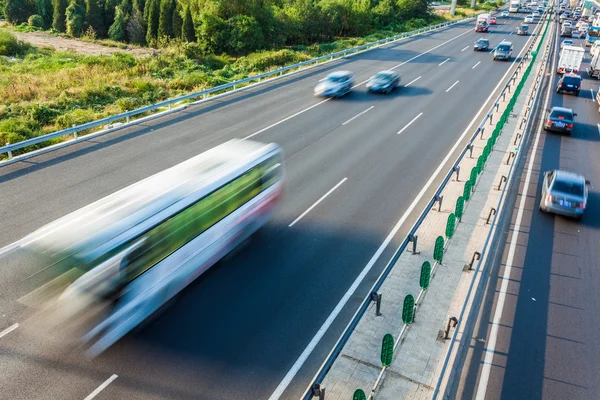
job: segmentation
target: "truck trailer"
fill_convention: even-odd
[[[560,54],[557,70],[557,74],[572,73],[578,73],[582,63],[585,51],[583,48],[576,46],[564,46]]]

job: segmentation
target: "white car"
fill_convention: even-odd
[[[534,11],[532,15],[534,17],[540,17],[540,13],[538,11]]]
[[[572,27],[572,25],[570,21],[564,21],[562,25],[564,27]]]
[[[527,23],[532,23],[534,22],[534,18],[533,15],[529,15],[525,17],[524,22]]]
[[[354,76],[350,71],[335,71],[326,76],[314,89],[314,93],[316,96],[329,97],[340,97],[350,92],[353,86]]]
[[[584,22],[582,22],[579,27],[579,31],[583,32],[588,30],[589,26],[589,24]]]
[[[508,11],[504,11],[501,13],[501,17],[505,18],[508,17],[509,17],[509,15]]]
[[[574,41],[572,40],[566,39],[561,42],[561,49],[565,46],[572,46],[574,45]]]

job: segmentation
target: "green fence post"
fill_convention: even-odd
[[[366,396],[365,392],[361,389],[357,389],[354,393],[353,398],[353,400],[366,400]]]
[[[468,201],[470,198],[471,193],[473,185],[471,180],[469,180],[465,182],[465,184],[463,192],[463,197],[465,201]]]
[[[427,289],[429,285],[430,281],[431,271],[431,264],[427,261],[425,261],[422,265],[420,276],[419,284],[422,289]]]
[[[464,200],[463,196],[459,196],[457,199],[455,209],[455,214],[457,218],[461,221],[464,209]]]
[[[444,247],[444,239],[442,236],[438,236],[438,237],[435,242],[434,253],[434,260],[440,263],[442,263]]]
[[[455,216],[452,212],[448,217],[447,221],[446,230],[446,236],[448,239],[452,238],[452,237],[454,233],[456,222],[456,218]]]
[[[381,361],[383,366],[388,367],[390,366],[392,361],[393,355],[394,339],[392,335],[388,333],[383,337],[381,353]]]
[[[478,173],[477,167],[476,166],[472,168],[470,175],[470,181],[472,181],[472,185],[476,181]]]
[[[414,320],[414,313],[415,301],[414,297],[410,294],[405,297],[403,305],[402,318],[404,324],[411,324]]]
[[[482,157],[480,156],[478,159],[477,163],[477,167],[480,173],[482,172],[483,168],[484,161]]]

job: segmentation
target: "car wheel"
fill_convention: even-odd
[[[578,90],[576,93],[575,91],[575,96],[577,96],[578,97],[580,92]]]

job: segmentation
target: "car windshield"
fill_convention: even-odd
[[[510,50],[510,46],[508,45],[498,45],[497,48],[498,51],[508,51]]]
[[[391,75],[386,73],[377,73],[374,77],[374,79],[386,81],[391,80]]]
[[[553,110],[550,115],[550,118],[557,119],[572,120],[573,116],[571,112],[562,110]]]
[[[484,39],[479,39],[477,42],[477,44],[482,45],[486,45],[488,44],[488,40]]]
[[[520,29],[523,30],[527,31],[528,30],[528,26],[524,25],[520,26]]]
[[[583,196],[584,192],[584,188],[582,184],[578,182],[568,182],[562,181],[557,178],[554,183],[552,187],[552,191],[557,191],[562,193],[574,195],[579,196]]]
[[[344,76],[331,76],[327,77],[327,80],[331,82],[343,82],[347,80],[348,79]]]
[[[569,40],[566,40],[562,43],[565,45],[573,45],[574,42]]]

